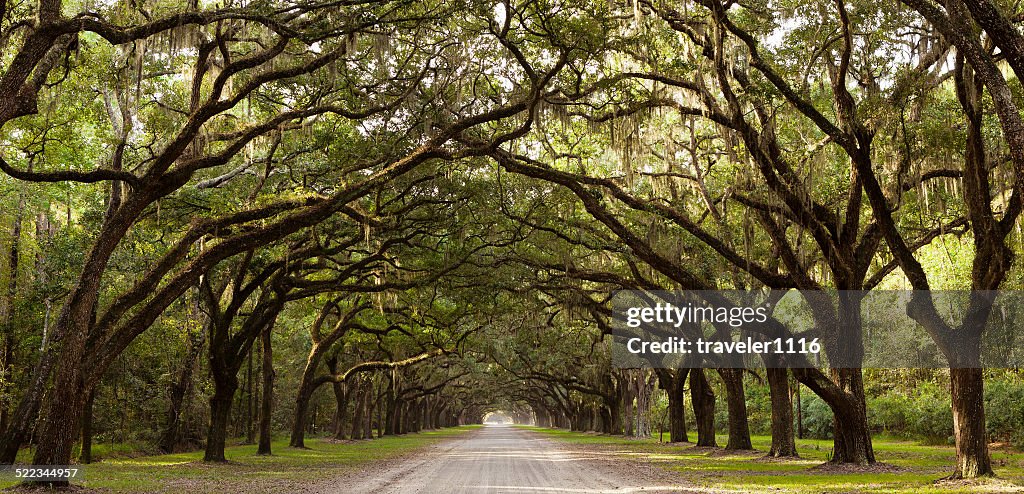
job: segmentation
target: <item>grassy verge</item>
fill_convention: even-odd
[[[320,439],[306,440],[309,449],[288,448],[286,439],[272,442],[273,456],[256,456],[256,445],[233,446],[226,449],[227,464],[208,464],[201,462],[202,451],[175,454],[106,460],[85,466],[85,478],[76,484],[105,492],[188,492],[192,494],[207,493],[285,491],[299,492],[312,483],[326,481],[362,464],[394,458],[468,431],[477,426],[465,426],[369,440],[337,442]],[[11,487],[15,482],[0,482],[0,488]]]
[[[936,482],[948,473],[955,458],[955,451],[949,446],[927,446],[911,442],[881,438],[873,440],[877,460],[890,466],[878,471],[842,471],[815,468],[824,463],[832,445],[829,440],[797,440],[798,452],[802,458],[796,460],[768,461],[760,459],[770,446],[770,436],[756,436],[752,438],[754,447],[759,451],[733,455],[718,449],[695,449],[692,444],[673,445],[658,442],[657,438],[639,440],[612,436],[528,427],[557,440],[626,456],[640,456],[660,464],[664,468],[680,472],[684,480],[702,488],[732,492],[774,492],[799,494],[847,492],[926,494],[933,493],[1024,492],[1024,452],[1002,448],[992,451],[992,457],[998,479],[966,483]],[[725,444],[728,437],[720,436],[717,443]]]

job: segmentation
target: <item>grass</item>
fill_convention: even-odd
[[[974,483],[945,484],[935,482],[948,472],[956,454],[951,447],[926,445],[886,438],[874,438],[876,459],[897,468],[894,472],[844,473],[814,469],[824,461],[831,448],[830,440],[797,440],[800,460],[758,461],[771,444],[768,436],[753,436],[753,445],[759,451],[724,455],[721,450],[695,449],[689,444],[658,443],[657,438],[638,440],[615,436],[518,426],[539,432],[561,441],[618,455],[643,457],[681,474],[681,482],[712,492],[771,492],[799,494],[845,492],[924,494],[937,493],[1024,492],[1024,453],[1006,448],[993,449],[992,456],[998,478]],[[166,455],[124,457],[130,452],[125,446],[95,451],[105,460],[85,467],[85,477],[78,485],[110,492],[187,492],[191,494],[259,491],[260,485],[299,492],[316,481],[328,481],[351,469],[400,456],[462,433],[474,427],[468,426],[365,441],[336,442],[320,439],[308,439],[309,449],[289,449],[283,439],[273,443],[274,456],[255,456],[255,445],[230,446],[226,451],[229,462],[225,464],[201,463],[202,451]],[[0,480],[0,488],[12,486],[15,482]],[[718,444],[724,444],[728,438],[719,435]]]
[[[230,446],[226,450],[227,463],[209,464],[201,462],[202,451],[130,458],[109,458],[84,467],[84,479],[75,483],[84,487],[101,489],[105,492],[188,492],[192,494],[238,492],[249,490],[264,481],[273,481],[278,488],[293,485],[295,491],[299,491],[311,481],[328,481],[346,470],[371,462],[391,459],[465,432],[477,426],[463,426],[371,440],[338,442],[316,438],[305,441],[309,449],[288,448],[286,439],[277,440],[272,443],[273,456],[257,456],[255,445]],[[0,489],[14,486],[16,481],[0,480]]]
[[[935,493],[1024,492],[1024,452],[1003,448],[993,449],[992,456],[997,478],[957,483],[937,482],[949,473],[955,458],[955,451],[950,446],[931,446],[887,438],[875,438],[873,442],[876,459],[895,468],[891,471],[871,472],[841,472],[814,469],[825,462],[832,445],[831,440],[797,440],[799,459],[778,461],[759,460],[770,447],[770,436],[755,436],[751,438],[756,452],[726,454],[721,450],[695,449],[692,444],[659,443],[657,438],[637,439],[553,429],[527,427],[560,441],[613,452],[625,456],[640,456],[660,464],[664,468],[680,472],[683,481],[711,491],[736,492],[771,492],[800,494],[844,492],[926,494]],[[718,444],[725,444],[728,437],[719,435]]]

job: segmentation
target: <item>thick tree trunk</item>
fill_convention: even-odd
[[[845,392],[848,400],[838,406],[829,403],[835,415],[834,428],[834,447],[831,463],[843,463],[866,464],[875,462],[869,429],[867,424],[866,401],[863,383],[862,371],[859,367],[852,369],[833,369],[833,378]]]
[[[654,374],[644,370],[635,370],[633,378],[636,400],[634,437],[641,438],[651,437],[652,433],[650,417],[651,399],[655,383],[656,383]]]
[[[296,448],[305,448],[304,439],[309,410],[308,411],[309,402],[314,391],[315,390],[312,383],[306,380],[306,376],[304,375],[296,396],[296,403],[289,445]]]
[[[548,415],[546,411],[543,407],[530,405],[533,410],[535,419],[535,425],[538,427],[546,428],[550,427],[550,420]],[[621,428],[620,431],[621,434]]]
[[[675,443],[682,442],[689,442],[685,418],[685,383],[688,376],[689,369],[678,369],[676,370],[671,370],[667,384],[669,425],[670,437],[669,442]]]
[[[703,369],[691,369],[690,374],[690,381],[691,401],[693,405],[698,437],[697,446],[702,447],[717,447],[714,422],[715,395],[706,377]]]
[[[130,218],[135,218],[147,204],[148,199],[140,194],[124,205],[112,219],[104,222],[83,265],[77,283],[68,295],[54,326],[50,347],[34,370],[32,385],[26,392],[17,410],[13,425],[30,423],[38,411],[42,418],[37,427],[38,442],[33,465],[68,465],[71,460],[73,447],[79,435],[80,422],[85,404],[85,396],[90,390],[85,383],[91,381],[93,369],[85,369],[82,364],[101,286],[101,280],[113,252],[132,224]],[[23,440],[28,430],[12,431],[13,440]],[[52,375],[52,382],[47,379]]]
[[[983,389],[984,385],[982,368],[951,368],[950,372],[951,384],[951,398],[956,449],[956,467],[950,477],[956,479],[967,479],[994,475],[991,463],[985,426],[985,417]]]
[[[388,400],[385,393],[384,403],[379,406],[384,409],[382,413],[382,418],[383,422],[381,425],[384,429],[384,434],[389,435],[403,434],[403,416],[404,402],[396,400],[389,405],[387,402]]]
[[[718,371],[723,380],[727,398],[729,437],[725,450],[748,450],[752,449],[748,422],[742,369],[729,368],[727,369],[719,369]]]
[[[606,434],[614,434],[612,427],[612,423],[611,414],[609,407],[605,405],[601,405],[599,409],[599,413],[601,424],[601,431]],[[513,423],[518,423],[517,419],[513,418]]]
[[[772,441],[770,450],[768,454],[769,457],[798,457],[795,444],[793,425],[793,415],[788,373],[787,369],[773,368],[767,368],[766,373],[769,387],[772,411],[771,418],[771,431]]]
[[[203,460],[210,462],[226,462],[225,451],[228,425],[232,402],[238,386],[237,378],[233,375],[215,381],[219,383],[209,400],[211,413],[204,456]]]
[[[34,465],[66,465],[71,463],[74,445],[80,434],[80,422],[84,411],[88,390],[82,389],[81,382],[81,369],[79,364],[84,346],[84,335],[73,332],[61,342],[71,349],[62,352],[61,364],[56,371],[54,383],[43,409],[44,418],[38,431],[39,440],[33,460]],[[67,485],[67,482],[46,482],[51,485]],[[80,327],[87,327],[86,323]]]
[[[629,381],[630,377],[625,375],[626,384],[620,387],[622,394],[622,398],[624,417],[624,435],[629,436],[634,436],[635,432],[634,431],[635,422],[634,417],[634,400],[635,398],[632,387]]]
[[[356,385],[356,398],[353,416],[351,435],[351,439],[361,439],[365,438],[364,415],[366,408],[366,402],[368,399],[368,387],[365,380],[359,380]]]
[[[442,416],[445,410],[445,406],[442,402],[435,405],[435,406],[431,416],[431,420],[432,428],[438,429],[446,425],[442,421]]]
[[[271,455],[271,431],[273,404],[273,395],[275,372],[273,366],[271,325],[261,333],[262,353],[262,361],[261,365],[262,383],[261,404],[259,418],[259,438],[257,454],[262,455]]]
[[[611,421],[609,428],[611,434],[619,435],[623,434],[623,422],[622,424],[623,417],[620,400],[610,400],[606,402],[608,407]],[[550,416],[547,423],[544,427],[550,427]]]
[[[318,386],[315,382],[317,369],[325,351],[329,346],[331,342],[325,343],[321,341],[314,344],[309,354],[300,380],[300,384],[296,396],[296,403],[289,446],[299,448],[304,448],[304,437],[308,419],[308,412],[309,401]],[[331,374],[337,374],[337,356],[332,356],[326,363]]]
[[[403,400],[401,408],[401,416],[398,429],[402,435],[413,432],[413,412],[415,403],[410,401],[405,401]]]
[[[405,434],[411,432],[411,416],[414,405],[414,403],[406,400],[401,400],[401,404],[399,408],[400,412],[400,417],[397,429],[398,434]]]
[[[415,407],[415,402],[406,400],[402,400],[400,425],[398,433],[405,434],[413,432],[413,419]]]

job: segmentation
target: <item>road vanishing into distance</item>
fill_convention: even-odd
[[[645,492],[687,492],[681,486],[649,485],[656,476],[639,468],[618,466],[615,452],[604,454],[574,452],[540,434],[506,425],[488,425],[444,443],[412,458],[382,467],[381,471],[367,472],[355,482],[337,486],[336,493],[449,493],[472,494],[586,493],[591,494]]]

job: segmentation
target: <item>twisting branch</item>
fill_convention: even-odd
[[[447,353],[444,349],[436,349],[431,351],[419,354],[415,356],[396,361],[376,361],[364,362],[356,365],[339,374],[328,375],[322,376],[317,379],[317,384],[321,384],[330,382],[337,383],[343,383],[351,376],[358,373],[369,371],[401,368]]]
[[[44,183],[67,182],[93,183],[107,181],[121,181],[127,183],[134,189],[138,188],[140,184],[139,178],[129,172],[106,169],[99,169],[89,172],[66,171],[40,172],[18,170],[8,163],[4,158],[0,156],[0,170],[13,178],[24,181]]]

